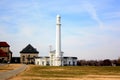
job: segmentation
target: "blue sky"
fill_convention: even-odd
[[[92,59],[96,60],[105,59],[117,59],[120,55],[120,4],[119,6],[120,0],[74,0],[76,1],[70,0],[54,0],[50,1],[46,0],[0,0],[0,41],[6,41],[10,44],[12,53],[13,51],[13,56],[20,56],[19,52],[25,47],[29,44],[33,45],[39,52],[39,56],[48,56],[49,54],[49,45],[52,45],[52,50],[56,49],[55,48],[55,40],[56,20],[56,16],[57,14],[61,15],[62,31],[62,51],[64,51],[64,55],[67,56],[76,56],[80,59],[84,59],[88,60]]]

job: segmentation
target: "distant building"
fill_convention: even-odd
[[[37,57],[38,57],[38,53],[40,53],[33,47],[31,46],[33,45],[28,44],[30,45],[28,45],[21,51],[20,52],[20,61],[21,63],[30,64],[34,64],[34,60],[35,62],[34,58]]]
[[[10,64],[12,57],[12,52],[10,50],[10,45],[6,42],[0,42],[0,63],[5,63],[9,62]]]

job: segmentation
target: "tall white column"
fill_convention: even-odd
[[[56,62],[55,60],[55,66],[62,66],[62,60],[61,47],[61,19],[60,15],[57,15],[56,26],[56,60],[55,58]]]
[[[57,15],[56,26],[56,57],[61,57],[61,23],[60,19],[61,19],[60,15]]]

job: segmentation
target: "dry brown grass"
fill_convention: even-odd
[[[120,80],[120,67],[102,67],[82,66],[81,67],[79,66],[69,67],[71,66],[63,67],[59,67],[41,66],[29,65],[26,70],[26,71],[23,72],[17,76],[10,79],[11,80]]]
[[[0,66],[0,72],[7,72],[5,71],[13,70],[20,67],[22,65],[20,64],[5,64],[7,65]]]

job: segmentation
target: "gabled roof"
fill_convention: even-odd
[[[6,42],[0,42],[0,47],[10,47],[8,43]]]
[[[0,57],[7,57],[7,53],[0,49]]]
[[[32,53],[39,53],[33,46],[29,44],[30,45],[28,45],[21,51],[19,52],[22,53],[29,53],[27,54]]]

